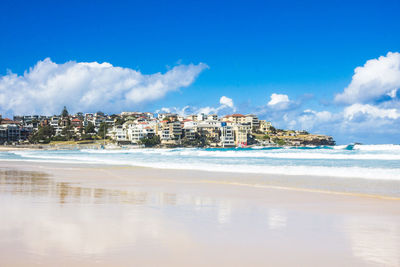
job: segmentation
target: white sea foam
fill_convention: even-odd
[[[400,153],[400,145],[388,144],[383,144],[381,145],[355,145],[353,149],[357,150],[366,151],[399,151]]]
[[[254,173],[276,175],[300,175],[365,178],[370,179],[383,179],[400,180],[400,166],[392,161],[400,155],[382,154],[361,154],[357,151],[353,154],[337,153],[330,151],[323,152],[312,150],[307,151],[297,150],[290,153],[288,149],[277,152],[265,151],[232,150],[224,151],[193,149],[134,149],[130,150],[96,150],[74,151],[16,151],[12,153],[20,157],[6,160],[24,160],[46,162],[93,164],[124,165],[171,169],[204,170],[210,171],[244,173]],[[373,167],[368,164],[350,165],[334,161],[338,159],[356,159],[361,163],[367,159],[375,159]],[[264,157],[266,161],[259,161],[255,163],[252,159],[255,155],[248,155],[253,154]],[[268,160],[268,156],[285,160],[278,163],[272,163]],[[323,164],[310,163],[309,159],[324,159]],[[335,162],[334,165],[329,166],[329,162]],[[220,159],[216,159],[217,155]]]
[[[400,160],[400,153],[366,153],[362,154],[358,153],[352,153],[351,151],[327,150],[324,151],[320,149],[316,150],[293,150],[289,149],[271,150],[211,150],[189,149],[131,149],[129,150],[82,150],[82,152],[93,154],[144,154],[142,155],[150,154],[164,156],[176,156],[199,157],[222,158],[267,158],[290,159],[318,159],[359,160]]]

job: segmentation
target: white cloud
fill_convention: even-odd
[[[346,120],[352,120],[356,118],[356,117],[363,116],[363,117],[367,116],[373,119],[396,119],[400,118],[400,114],[397,109],[387,109],[379,108],[379,107],[367,104],[354,104],[350,106],[345,108],[343,113]]]
[[[220,99],[220,103],[222,106],[226,106],[231,108],[234,109],[234,104],[232,99],[225,96],[222,96]]]
[[[288,95],[283,94],[279,94],[273,93],[270,97],[270,101],[268,102],[268,106],[274,106],[278,104],[287,103],[291,102],[290,101]]]
[[[7,112],[15,114],[50,114],[59,113],[65,104],[72,112],[81,111],[117,111],[162,98],[169,92],[175,91],[192,84],[200,73],[207,68],[206,64],[201,63],[197,65],[192,64],[176,66],[165,73],[158,73],[146,75],[129,68],[116,67],[108,63],[86,62],[76,62],[72,61],[62,64],[57,64],[48,58],[39,62],[22,75],[10,73],[0,78],[0,112]]]
[[[356,68],[351,82],[348,87],[344,89],[344,92],[336,95],[335,100],[337,102],[349,104],[358,103],[364,103],[377,100],[386,95],[387,95],[393,98],[396,96],[396,92],[400,87],[400,53],[396,52],[395,53],[389,52],[386,56],[382,56],[377,59],[372,59],[367,61],[364,66]]]
[[[212,107],[208,106],[204,107],[198,107],[186,106],[183,108],[173,107],[169,107],[171,108],[164,107],[159,110],[155,111],[157,113],[163,112],[172,113],[176,113],[180,115],[184,116],[192,114],[198,114],[202,113],[207,114],[219,114],[222,110],[226,110],[229,109],[234,112],[236,111],[236,108],[232,99],[228,97],[224,96],[223,95],[220,99],[220,106],[216,107]]]
[[[267,104],[267,108],[268,107],[275,110],[284,110],[290,108],[292,103],[289,98],[288,95],[282,94],[272,93],[270,97],[270,100]]]

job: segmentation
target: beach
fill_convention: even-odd
[[[96,164],[78,164],[39,162],[2,162],[0,164],[0,212],[2,219],[0,223],[0,256],[2,264],[9,266],[41,265],[46,266],[206,266],[398,266],[400,262],[400,198],[395,194],[382,194],[344,190],[340,184],[335,190],[308,186],[322,177],[298,179],[296,183],[285,182],[284,176],[274,177],[263,174],[254,174],[163,169],[126,166],[111,166]]]

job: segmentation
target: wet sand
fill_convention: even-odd
[[[336,190],[328,190],[324,186],[311,187],[309,183],[317,183],[321,178],[304,178],[302,183],[277,182],[288,177],[268,177],[257,175],[152,169],[148,168],[87,166],[75,164],[59,164],[24,162],[0,162],[0,266],[93,266],[315,266],[400,266],[400,204],[396,183],[392,193],[385,195],[356,190],[340,190],[344,185],[329,186]],[[374,186],[388,187],[393,185],[381,182]]]

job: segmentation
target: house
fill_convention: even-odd
[[[75,118],[71,120],[71,125],[75,127],[79,127],[83,125],[81,120],[79,118]]]

